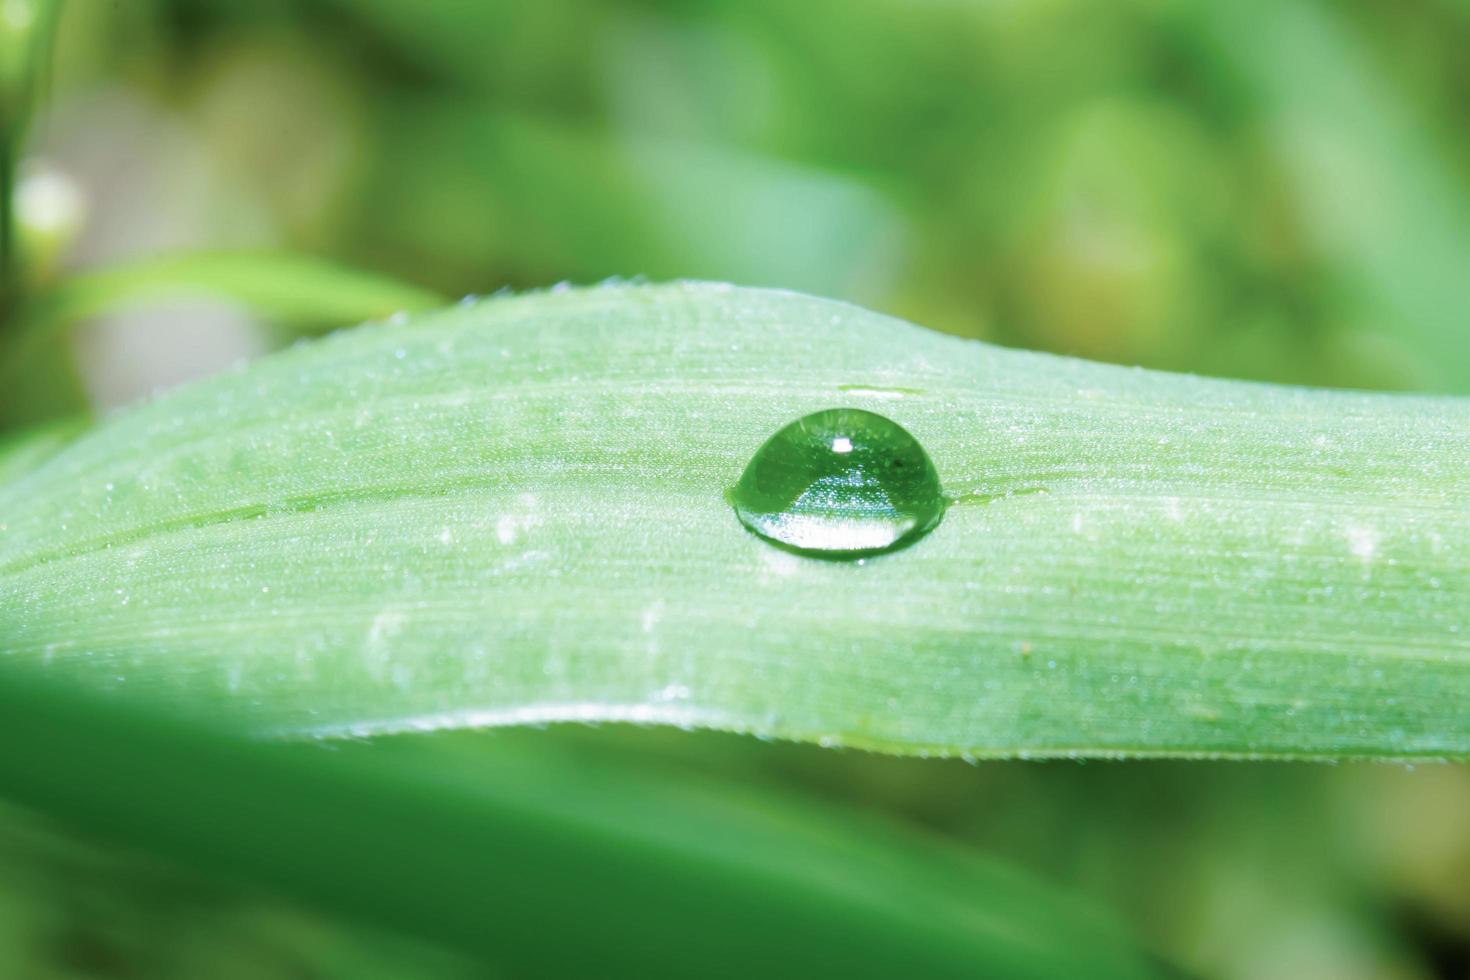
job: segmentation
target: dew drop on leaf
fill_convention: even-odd
[[[940,523],[947,502],[931,460],[915,437],[890,419],[865,410],[838,407],[810,414],[781,428],[758,449],[728,497],[743,525],[771,543],[799,553],[822,558],[854,559],[895,550],[913,543]]]

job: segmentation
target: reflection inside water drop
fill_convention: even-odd
[[[814,557],[849,559],[891,551],[911,544],[939,523],[946,505],[937,474],[927,454],[913,436],[892,420],[865,410],[844,408],[815,412],[785,426],[758,449],[728,497],[745,527],[773,544]]]

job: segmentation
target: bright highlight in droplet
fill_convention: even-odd
[[[772,543],[798,553],[818,557],[847,559],[879,554],[910,545],[940,523],[947,502],[931,460],[915,438],[891,419],[860,409],[831,409],[808,415],[782,428],[757,450],[729,497],[740,520],[749,530]]]

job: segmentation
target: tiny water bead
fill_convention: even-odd
[[[886,417],[862,409],[836,408],[809,414],[780,429],[758,449],[728,496],[740,520],[750,531],[779,546],[814,557],[849,559],[884,553],[912,544],[940,522],[947,502],[933,464],[919,442],[901,426]]]

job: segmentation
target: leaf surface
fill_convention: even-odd
[[[1470,417],[1462,400],[1290,389],[1153,373],[1006,350],[941,335],[828,300],[711,285],[609,287],[504,298],[343,333],[178,392],[107,423],[0,490],[0,613],[11,657],[106,684],[244,712],[260,732],[331,735],[577,720],[672,723],[901,752],[983,756],[1154,755],[1465,757],[1470,754],[1470,557]],[[743,529],[723,497],[752,453],[776,428],[805,413],[845,404],[895,419],[925,445],[954,504],[935,531],[907,550],[857,563],[811,560],[774,549]]]

